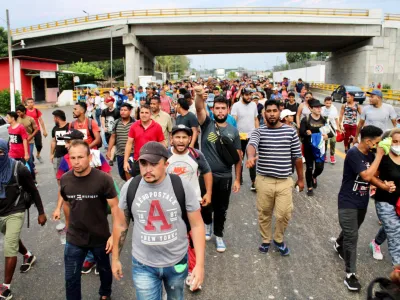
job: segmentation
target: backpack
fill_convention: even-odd
[[[219,129],[218,125],[214,122],[217,138],[215,142],[217,152],[219,156],[222,161],[226,165],[230,167],[238,162],[239,162],[240,158],[236,148],[234,147],[233,143],[229,137],[221,135]]]
[[[197,150],[196,152],[196,149],[189,147],[188,146],[188,150],[191,155],[196,159],[196,161],[200,160],[200,156],[198,152]]]
[[[190,224],[187,215],[186,206],[185,193],[182,182],[181,178],[177,175],[173,174],[169,174],[172,184],[175,195],[181,209],[182,214],[182,218],[186,225],[187,232],[190,232]],[[134,221],[134,218],[132,212],[132,207],[136,194],[138,188],[143,176],[139,175],[133,178],[130,183],[128,187],[127,198],[127,207],[129,211],[130,218]]]
[[[372,281],[368,287],[367,292],[367,300],[400,300],[400,287],[397,285],[391,282],[389,279],[385,278],[377,278]],[[379,284],[380,289],[381,290],[373,292],[374,287],[378,282]]]
[[[92,127],[92,122],[94,122],[94,120],[90,118],[87,118],[88,122],[88,129],[89,133],[93,140],[95,139],[95,138]],[[70,125],[70,129],[74,129],[74,124],[78,121],[72,121]],[[103,147],[102,146],[102,140],[100,137],[100,141],[98,145],[96,146],[99,148]]]
[[[27,215],[27,226],[29,229],[30,221],[30,217],[29,210],[33,202],[31,195],[23,189],[24,188],[20,185],[18,173],[18,166],[21,165],[25,167],[20,161],[15,161],[14,166],[13,174],[15,182],[19,192],[14,207],[15,205],[16,207],[21,200],[24,204],[25,208],[28,212]]]

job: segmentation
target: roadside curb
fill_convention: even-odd
[[[46,109],[50,109],[58,107],[57,103],[44,103],[42,104],[35,104],[35,108],[42,109],[42,110]]]

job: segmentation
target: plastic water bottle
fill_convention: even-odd
[[[57,231],[59,234],[61,244],[64,245],[66,244],[66,225],[64,223],[60,222],[56,227]]]

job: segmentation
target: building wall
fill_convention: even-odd
[[[28,60],[21,59],[21,69],[35,70],[42,71],[57,71],[58,67],[57,68],[57,63],[47,62],[40,61]]]
[[[20,72],[21,76],[21,80],[22,96],[21,94],[22,100],[26,100],[28,98],[32,97],[32,76],[28,76],[24,74],[27,72],[21,69]]]
[[[309,82],[324,83],[325,81],[325,65],[316,65],[318,66],[288,70],[284,71],[274,72],[273,75],[274,82],[281,82],[285,76],[286,77],[291,81],[295,80],[296,82],[300,77],[304,81]]]
[[[0,90],[7,89],[9,89],[10,85],[9,80],[9,67],[8,60],[0,60]]]

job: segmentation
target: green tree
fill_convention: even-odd
[[[104,75],[103,70],[96,65],[96,63],[91,63],[81,61],[74,63],[69,65],[65,65],[61,66],[61,69],[75,72],[79,76],[80,80],[79,84],[92,83],[95,81],[104,79]],[[61,74],[59,77],[59,85],[60,91],[67,89],[73,89],[73,74]]]
[[[232,71],[230,71],[227,75],[228,78],[231,79],[236,79],[237,77],[236,72]]]
[[[0,27],[0,57],[4,57],[8,56],[8,38],[7,31],[2,27]]]
[[[301,61],[308,60],[312,57],[311,52],[289,52],[287,53],[286,54],[286,59],[288,63],[293,63]]]
[[[190,60],[185,56],[159,56],[157,57],[156,58],[156,63],[155,68],[157,71],[169,73],[173,72],[177,72],[178,73],[180,77],[190,68]]]
[[[319,60],[323,60],[323,62],[326,58],[326,57],[330,56],[330,52],[317,52],[312,54],[312,59]]]

